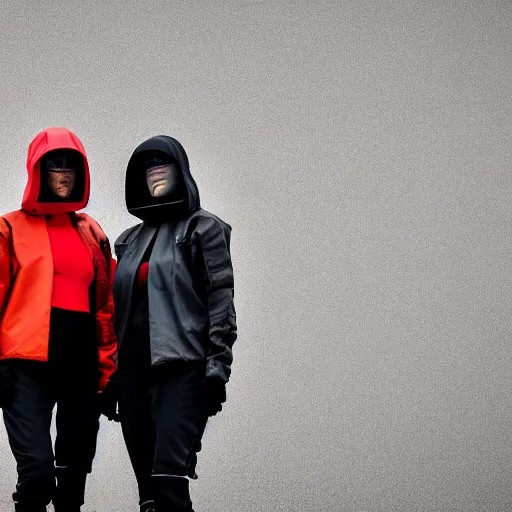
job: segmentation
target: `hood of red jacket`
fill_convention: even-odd
[[[22,202],[22,209],[28,213],[52,215],[76,211],[84,208],[87,204],[89,199],[90,185],[89,167],[84,147],[76,135],[68,129],[61,127],[55,127],[46,129],[37,134],[28,147],[27,163],[28,179]],[[69,201],[42,202],[38,200],[41,188],[41,179],[40,162],[42,157],[51,150],[68,149],[76,151],[82,155],[84,162],[83,194],[79,200]]]

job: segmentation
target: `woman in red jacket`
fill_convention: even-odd
[[[89,197],[89,168],[84,148],[76,135],[64,128],[50,128],[39,133],[29,146],[27,162],[28,178],[21,209],[0,217],[0,402],[10,446],[17,463],[18,481],[13,497],[16,511],[44,512],[51,500],[57,512],[78,512],[84,501],[85,484],[95,453],[101,407],[99,395],[116,366],[117,341],[113,326],[113,301],[111,288],[115,267],[108,240],[98,224],[86,214],[74,212],[85,207]],[[52,447],[50,432],[52,413],[57,404],[55,454]]]

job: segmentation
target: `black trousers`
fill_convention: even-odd
[[[25,360],[11,360],[12,398],[3,411],[4,420],[10,446],[17,463],[18,481],[13,497],[17,510],[41,510],[52,501],[58,510],[78,510],[84,502],[85,486],[87,475],[91,471],[96,449],[96,440],[99,427],[100,403],[97,393],[98,379],[98,354],[93,319],[90,314],[52,309],[50,323],[49,362],[41,362]],[[53,409],[57,404],[55,454],[53,450],[50,432]]]
[[[120,356],[119,369],[119,412],[123,435],[138,484],[140,501],[139,505],[153,500],[157,510],[164,512],[193,511],[189,490],[189,480],[185,477],[194,473],[197,452],[201,450],[201,439],[207,421],[202,404],[202,382],[205,372],[205,364],[188,362],[167,363],[151,369],[134,361],[128,362],[124,367]]]

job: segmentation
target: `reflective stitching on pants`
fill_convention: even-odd
[[[163,474],[153,474],[150,476],[161,477],[166,477],[183,478],[187,479],[189,478],[185,475],[181,475]]]
[[[154,503],[154,501],[152,500],[147,500],[147,501],[140,503],[139,506],[143,506],[148,504],[150,503]]]

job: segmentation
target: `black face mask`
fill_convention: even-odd
[[[176,189],[172,192],[158,198],[152,197],[149,190],[146,179],[146,172],[148,168],[173,164],[178,166],[178,163],[171,156],[159,151],[147,151],[137,156],[131,163],[129,171],[130,175],[128,179],[129,184],[126,190],[127,202],[135,209],[141,208],[146,209],[144,214],[145,220],[157,223],[165,221],[182,214],[187,211],[187,192],[183,177],[180,171],[178,174],[178,183]]]

